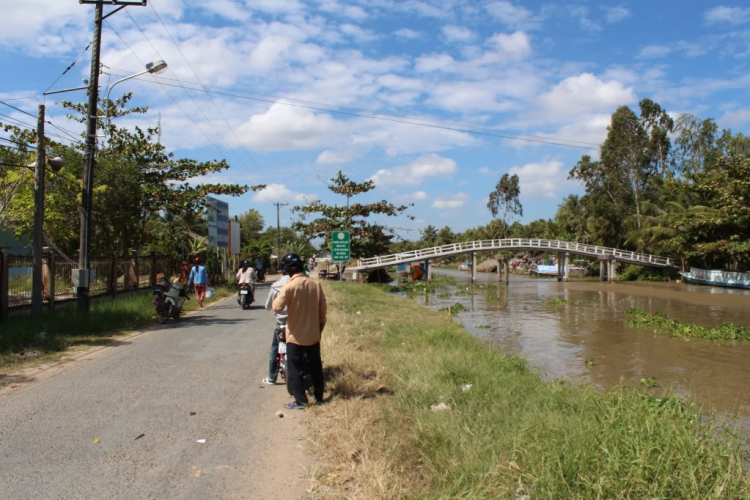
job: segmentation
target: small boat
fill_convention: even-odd
[[[681,272],[680,274],[686,282],[694,284],[729,287],[736,288],[750,288],[750,273],[736,272],[721,270],[707,270],[691,267],[690,272]]]

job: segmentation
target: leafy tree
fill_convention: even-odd
[[[292,211],[299,214],[300,220],[293,224],[293,228],[299,231],[309,240],[316,238],[324,238],[326,248],[329,244],[331,231],[346,230],[351,231],[351,248],[352,258],[379,255],[387,252],[395,235],[394,229],[372,221],[371,216],[376,215],[395,217],[407,210],[409,206],[397,206],[385,200],[368,204],[350,203],[350,198],[372,191],[375,187],[374,181],[354,182],[340,171],[331,180],[328,190],[347,197],[347,206],[334,206],[323,204],[318,200],[312,202],[305,206],[295,206]]]
[[[487,206],[494,218],[500,213],[502,219],[507,227],[514,216],[523,216],[523,209],[519,199],[520,193],[519,179],[516,174],[510,175],[505,173],[498,182],[495,188],[489,195],[489,200]],[[504,233],[503,237],[507,236]]]
[[[243,247],[249,244],[253,240],[258,238],[262,232],[265,226],[265,221],[261,214],[256,209],[251,209],[246,212],[236,217],[235,220],[240,223],[241,231],[241,246]]]

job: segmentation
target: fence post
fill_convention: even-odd
[[[50,311],[55,311],[55,292],[56,294],[55,286],[56,276],[55,259],[55,255],[54,251],[47,247],[45,250],[43,264],[43,276],[47,275],[47,281],[45,284],[45,292],[48,298],[48,307]]]
[[[133,262],[135,281],[135,290],[139,289],[140,285],[140,259],[138,251],[134,251]]]
[[[118,261],[116,252],[112,254],[111,261],[111,269],[109,283],[110,292],[113,297],[116,297],[117,293],[118,265]]]
[[[151,254],[151,263],[150,280],[149,282],[151,287],[155,286],[156,285],[157,263],[156,253],[152,251]]]
[[[9,276],[9,261],[8,252],[5,250],[0,250],[0,320],[6,320],[8,316],[9,286],[8,288]]]

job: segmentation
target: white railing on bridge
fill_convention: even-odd
[[[538,250],[564,252],[593,257],[608,256],[616,260],[657,267],[666,267],[674,264],[673,259],[641,253],[594,245],[563,241],[532,238],[508,238],[506,239],[480,240],[468,242],[456,243],[441,246],[415,250],[382,256],[360,259],[357,264],[356,269],[370,269],[389,266],[442,256],[446,256],[478,251],[503,250]]]

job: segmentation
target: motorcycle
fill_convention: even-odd
[[[275,334],[278,336],[278,358],[279,374],[285,383],[289,395],[293,396],[292,388],[287,379],[288,372],[287,363],[287,347],[285,335],[286,331],[286,325],[277,325]],[[303,362],[302,373],[305,391],[311,396],[313,395],[313,383],[308,364],[307,358],[305,355]]]
[[[254,293],[251,285],[247,283],[241,283],[239,286],[239,290],[237,300],[239,304],[243,310],[248,308],[254,301]]]
[[[163,324],[171,317],[178,321],[181,313],[182,306],[185,300],[190,299],[182,285],[179,281],[172,281],[164,278],[157,284],[153,293],[154,299],[152,302],[156,310],[158,323]]]

